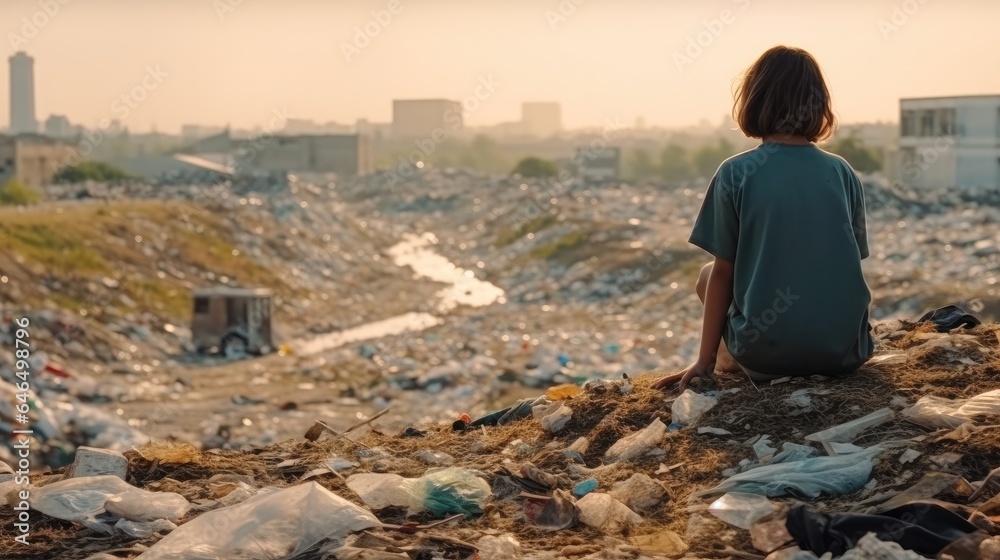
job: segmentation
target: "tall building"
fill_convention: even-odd
[[[562,129],[561,110],[560,104],[555,102],[526,102],[522,104],[522,120],[525,129],[529,134],[543,138],[547,138],[559,133]]]
[[[38,133],[38,122],[36,118],[34,90],[34,59],[21,50],[9,58],[10,68],[10,130],[12,134],[29,133]]]
[[[902,99],[900,103],[901,112],[899,145],[898,178],[905,184],[918,188],[932,188],[955,187],[966,189],[984,188],[991,189],[1000,188],[1000,95],[974,95],[951,97]]]
[[[446,136],[452,133],[460,131],[464,126],[461,102],[441,99],[427,99],[423,100],[393,100],[393,113],[392,132],[394,136],[399,137],[424,138],[442,134]],[[442,132],[435,133],[436,129]]]

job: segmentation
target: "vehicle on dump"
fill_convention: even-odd
[[[230,357],[237,357],[248,354],[260,355],[269,353],[273,350],[271,314],[273,294],[270,290],[222,287],[193,290],[192,342],[197,352],[202,353],[217,351]]]

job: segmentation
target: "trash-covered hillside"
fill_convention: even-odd
[[[685,393],[652,391],[652,380],[689,364],[697,348],[701,308],[692,286],[707,256],[685,242],[702,193],[643,185],[558,184],[432,168],[399,185],[377,176],[347,181],[292,177],[261,179],[237,185],[91,186],[86,193],[63,192],[40,208],[0,212],[1,385],[11,397],[0,404],[0,422],[12,429],[16,420],[15,320],[26,317],[31,323],[31,549],[17,548],[18,498],[5,481],[1,558],[643,558],[761,558],[791,539],[848,558],[911,558],[891,545],[932,524],[935,543],[966,547],[953,558],[992,558],[997,536],[1000,447],[994,428],[1000,425],[996,282],[1000,210],[986,201],[906,198],[869,184],[870,259],[865,262],[879,338],[878,355],[856,375],[844,379],[794,378],[760,386],[730,374]],[[200,355],[190,347],[190,290],[217,285],[273,289],[277,350],[264,356]],[[944,330],[915,320],[926,311],[953,303],[983,320],[983,325]],[[17,468],[17,438],[0,447],[0,460]],[[868,528],[860,534],[817,530],[828,525]],[[75,267],[48,266],[71,254]],[[61,220],[57,227],[39,225],[42,215]]]

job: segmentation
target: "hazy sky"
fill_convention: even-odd
[[[38,118],[57,113],[91,127],[104,118],[122,118],[129,129],[175,132],[185,123],[247,127],[266,124],[275,110],[285,108],[292,117],[352,123],[358,118],[389,122],[392,98],[482,98],[465,120],[475,126],[519,119],[521,101],[560,101],[566,127],[596,126],[609,117],[631,123],[641,115],[649,125],[681,126],[707,119],[717,124],[730,109],[733,79],[765,49],[779,42],[809,49],[823,65],[842,122],[896,120],[899,97],[1000,93],[1000,3],[995,0],[699,0],[55,0],[1,0],[0,27],[6,37],[8,54],[23,49],[35,58]],[[0,123],[7,124],[9,89],[0,87]],[[126,106],[119,98],[136,89],[141,100]],[[383,12],[385,25],[375,22],[372,10]],[[160,73],[162,82],[147,76],[148,68]],[[494,91],[476,86],[492,78]],[[377,36],[355,37],[366,27]],[[22,18],[44,24],[33,30]]]

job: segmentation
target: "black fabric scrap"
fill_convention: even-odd
[[[961,327],[970,328],[980,325],[981,321],[977,318],[964,310],[954,305],[950,305],[927,312],[916,322],[921,323],[929,321],[935,324],[937,332],[947,332],[953,329]]]
[[[977,528],[963,518],[935,504],[911,503],[889,510],[878,515],[858,514],[829,514],[811,511],[804,505],[795,506],[788,513],[786,527],[800,548],[820,555],[828,551],[838,556],[855,547],[858,541],[869,533],[875,533],[878,539],[897,543],[903,548],[927,556],[935,556],[948,545],[967,534],[975,532]]]

